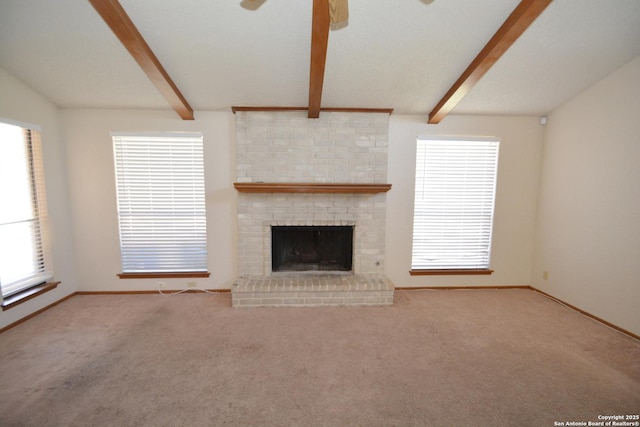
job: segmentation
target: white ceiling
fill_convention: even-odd
[[[240,0],[120,0],[123,7],[194,110],[227,110],[232,106],[307,106],[308,100],[311,16],[312,0],[269,0],[255,12],[240,7]],[[349,26],[330,33],[322,102],[322,107],[394,108],[396,113],[429,113],[517,5],[519,0],[436,0],[428,6],[417,0],[349,0]],[[640,0],[555,0],[454,110],[452,114],[546,114],[592,84],[640,54]],[[63,108],[141,108],[164,109],[171,108],[87,0],[0,0],[0,67]]]

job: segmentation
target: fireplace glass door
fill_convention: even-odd
[[[283,271],[352,271],[353,240],[353,226],[272,226],[272,271],[276,272]]]

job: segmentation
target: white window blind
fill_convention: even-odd
[[[3,298],[45,282],[53,277],[48,235],[48,222],[41,151],[40,134],[37,128],[27,125],[0,122],[0,289]]]
[[[201,133],[157,134],[126,134],[112,133],[114,147],[122,264],[123,273],[140,273],[203,272],[207,271],[206,225],[203,150],[203,139]]]
[[[490,255],[499,145],[499,140],[462,140],[435,139],[417,141],[412,263],[412,269],[488,269],[490,264]]]

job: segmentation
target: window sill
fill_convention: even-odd
[[[32,287],[12,295],[8,297],[3,299],[2,304],[2,310],[5,311],[9,309],[13,308],[27,301],[40,295],[50,291],[56,288],[61,282],[47,282]]]
[[[410,270],[410,275],[414,276],[425,275],[491,275],[494,271],[490,269],[414,269]]]
[[[211,273],[207,272],[182,272],[160,273],[149,272],[145,273],[121,273],[117,275],[121,279],[136,279],[159,278],[186,278],[209,277]]]

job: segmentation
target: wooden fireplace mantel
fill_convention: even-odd
[[[251,193],[380,193],[389,191],[391,188],[391,184],[347,183],[291,183],[269,182],[237,182],[233,184],[237,191]]]

